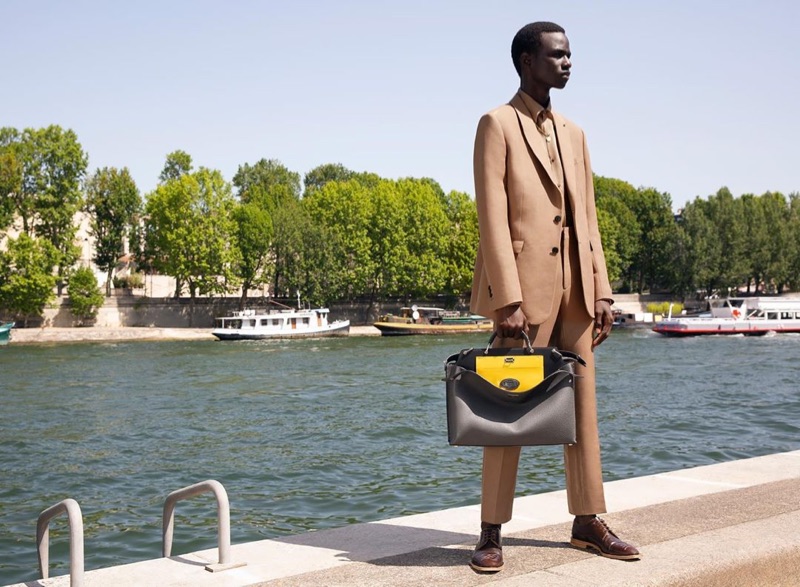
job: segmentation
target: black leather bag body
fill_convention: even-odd
[[[464,446],[522,446],[572,444],[576,442],[575,405],[575,363],[586,364],[579,355],[553,347],[532,347],[528,338],[523,348],[490,348],[496,334],[493,334],[486,348],[469,348],[450,356],[445,362],[446,402],[449,444]]]

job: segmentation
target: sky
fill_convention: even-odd
[[[144,196],[155,188],[167,153],[179,149],[189,152],[195,165],[218,169],[230,181],[240,165],[273,158],[302,175],[321,164],[332,163],[390,178],[431,177],[445,189],[473,193],[472,148],[479,116],[511,99],[520,83],[510,58],[510,43],[517,30],[531,21],[550,20],[564,26],[571,44],[573,72],[566,89],[552,92],[552,107],[585,129],[595,173],[670,194],[675,210],[696,197],[707,197],[726,185],[733,194],[800,191],[800,44],[797,40],[800,5],[796,0],[549,1],[472,0],[188,1],[110,1],[0,0],[0,126],[40,128],[52,124],[74,130],[89,159],[89,172],[105,166],[127,167]]]

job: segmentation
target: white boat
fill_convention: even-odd
[[[229,316],[215,318],[215,327],[211,334],[221,340],[248,340],[326,337],[348,335],[350,326],[349,320],[328,321],[329,308],[305,309],[293,309],[284,307],[276,310],[255,310],[251,309],[234,312]]]
[[[669,316],[658,322],[651,328],[656,332],[669,336],[726,335],[739,334],[749,336],[765,335],[769,332],[784,333],[800,333],[800,299],[794,298],[728,298],[710,301],[710,312],[699,316]]]

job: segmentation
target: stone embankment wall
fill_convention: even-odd
[[[189,328],[213,328],[215,317],[226,315],[239,309],[239,298],[198,298],[193,305],[189,298],[151,298],[133,295],[117,295],[106,299],[104,306],[100,309],[95,320],[85,325],[106,328],[132,327]],[[330,320],[349,319],[352,325],[367,325],[377,321],[381,314],[390,313],[398,313],[403,304],[399,303],[370,304],[354,302],[345,304],[334,304],[330,306]],[[81,326],[80,321],[72,314],[69,300],[65,297],[57,301],[55,305],[45,310],[43,319],[29,321],[27,327],[54,327],[65,328]],[[247,307],[256,309],[267,305],[260,300],[251,300]],[[294,307],[291,301],[287,299],[286,304]]]
[[[213,328],[215,317],[229,314],[238,309],[239,299],[231,297],[221,298],[198,298],[193,305],[189,298],[151,297],[129,294],[109,296],[93,322],[85,325],[106,328],[133,327],[189,328]],[[404,304],[399,302],[369,305],[366,301],[330,305],[330,320],[349,319],[352,325],[368,325],[378,320],[380,314],[397,313]],[[72,314],[68,298],[62,296],[53,306],[46,309],[43,318],[29,321],[27,327],[54,327],[65,328],[81,326],[80,321]],[[670,298],[662,296],[640,296],[636,294],[615,295],[615,307],[625,312],[635,313],[644,311],[647,303]],[[254,298],[248,303],[249,308],[265,307],[264,299]],[[423,305],[445,306],[442,302],[419,302]],[[462,300],[457,309],[467,310],[467,303]],[[287,305],[293,305],[292,300],[286,300]]]

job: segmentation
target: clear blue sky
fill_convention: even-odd
[[[90,158],[90,171],[102,166],[128,167],[143,194],[153,189],[167,153],[178,148],[190,152],[196,164],[218,169],[230,180],[240,164],[273,157],[300,174],[329,161],[392,178],[411,176],[435,178],[445,189],[473,193],[471,158],[475,126],[482,113],[511,99],[519,84],[508,53],[512,37],[522,25],[535,20],[553,20],[566,28],[573,54],[573,77],[565,90],[553,93],[553,107],[586,129],[595,172],[670,193],[675,208],[698,195],[705,197],[728,185],[733,194],[800,191],[800,160],[797,146],[800,129],[800,3],[795,0],[551,1],[303,1],[142,1],[134,2],[2,0],[0,4],[0,53],[4,70],[0,99],[0,125],[21,128],[57,124],[74,130]]]

